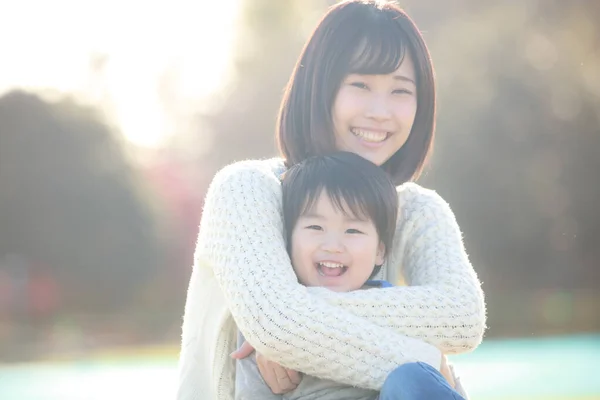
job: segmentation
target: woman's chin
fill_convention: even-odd
[[[384,164],[384,163],[391,157],[386,154],[381,153],[379,152],[357,151],[353,151],[353,152],[366,159],[378,166],[380,166]]]
[[[370,161],[376,165],[379,166],[383,165],[395,153],[396,149],[391,149],[389,145],[376,148],[370,148],[359,144],[344,151],[350,151]]]

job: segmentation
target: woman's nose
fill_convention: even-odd
[[[389,101],[388,96],[381,94],[376,94],[374,93],[369,99],[367,104],[365,116],[369,118],[374,119],[379,121],[384,120],[391,118],[391,113]]]

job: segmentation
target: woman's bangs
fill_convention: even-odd
[[[390,21],[386,21],[376,26],[367,27],[363,28],[364,35],[361,39],[357,41],[358,44],[354,50],[351,59],[348,73],[365,74],[365,75],[376,74],[389,74],[397,70],[402,63],[406,52],[406,46],[395,22]]]

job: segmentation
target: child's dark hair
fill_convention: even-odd
[[[381,168],[364,158],[354,153],[348,152],[336,152],[328,155],[311,157],[293,166],[285,173],[282,184],[283,200],[283,211],[288,251],[291,245],[291,235],[299,217],[313,206],[322,192],[326,192],[334,207],[347,214],[372,220],[376,228],[380,241],[384,244],[386,257],[391,248],[396,225],[398,210],[398,201],[396,189],[388,174]],[[372,274],[375,275],[379,270],[379,265]]]

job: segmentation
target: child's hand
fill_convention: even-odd
[[[288,369],[274,362],[268,360],[259,353],[256,353],[256,361],[260,372],[264,380],[274,394],[282,394],[287,393],[293,390],[297,387],[301,380],[300,374],[296,371]]]
[[[282,394],[287,393],[295,389],[301,381],[300,373],[296,371],[288,369],[274,362],[268,360],[258,352],[256,354],[256,361],[260,374],[265,382],[274,394]],[[237,359],[242,359],[248,357],[254,350],[253,346],[246,341],[239,348],[231,354],[231,357]]]
[[[254,348],[253,347],[249,342],[245,341],[244,341],[240,347],[229,355],[235,359],[243,359],[247,357],[254,352]]]
[[[448,365],[447,358],[446,356],[442,354],[442,360],[440,368],[440,372],[448,382],[453,389],[456,385],[454,380],[454,376],[449,366]]]

